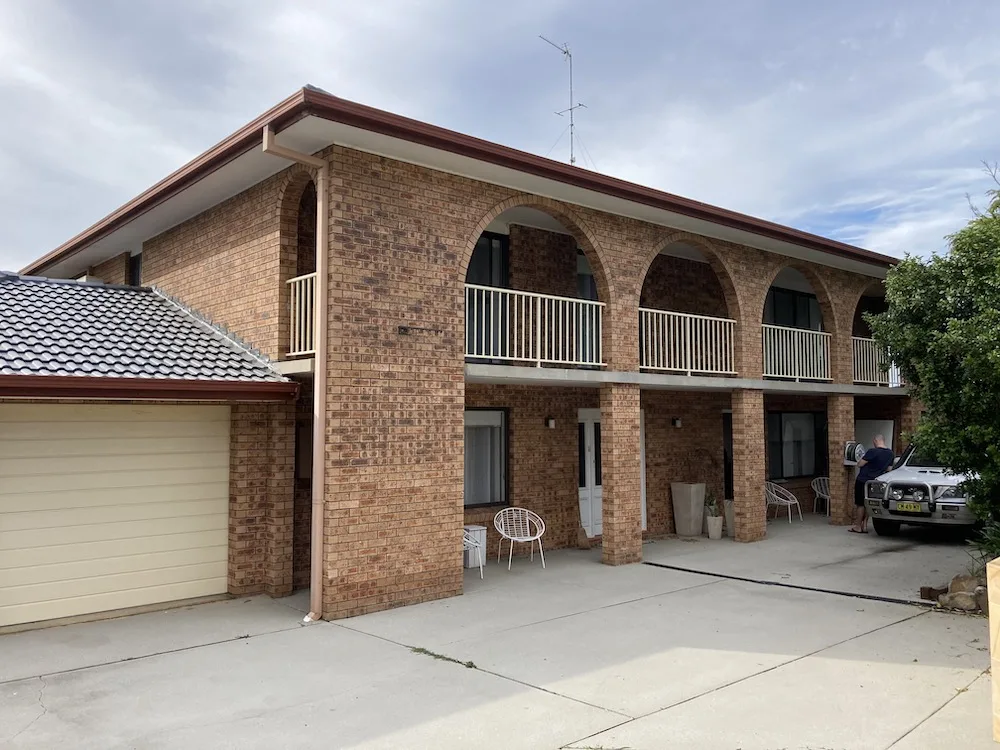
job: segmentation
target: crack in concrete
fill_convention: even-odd
[[[958,690],[942,704],[899,737],[887,746],[886,750],[890,750],[944,709],[961,695],[965,693],[979,680],[990,674],[990,668],[987,668],[978,674],[967,684]]]
[[[44,692],[47,686],[43,676],[36,677],[41,683],[36,700],[42,711],[36,716],[25,726],[11,737],[9,741],[13,741],[23,734],[48,713],[48,708],[43,701]]]
[[[723,684],[647,713],[633,717],[612,727],[594,733],[576,740],[562,747],[570,748],[598,737],[602,734],[627,725],[635,721],[660,714],[703,697],[728,688],[811,657],[828,650],[880,631],[928,614],[927,610],[912,615],[872,629],[835,643],[827,645],[813,651]]]

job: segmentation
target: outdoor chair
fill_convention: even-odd
[[[467,530],[463,530],[463,550],[475,550],[478,557],[478,562],[480,571],[481,579],[483,579],[483,550],[478,540]]]
[[[821,501],[825,506],[826,515],[830,516],[831,511],[829,489],[829,477],[817,477],[811,481],[811,486],[815,494],[814,513],[818,512],[818,506]]]
[[[798,511],[800,520],[803,520],[799,502],[795,496],[789,491],[783,487],[772,482],[765,482],[764,490],[767,508],[767,512],[773,506],[777,508],[784,506],[788,508],[788,519],[790,524],[792,522],[791,509],[794,505]],[[775,519],[777,516],[777,509],[775,513]]]
[[[545,531],[545,525],[541,518],[535,513],[524,508],[516,507],[508,507],[497,513],[494,519],[494,525],[501,537],[498,546],[498,565],[500,561],[503,541],[509,539],[510,545],[508,564],[508,571],[511,567],[513,543],[531,543],[531,561],[533,561],[534,544],[537,540],[543,569],[545,568],[544,551],[543,553],[541,538]]]

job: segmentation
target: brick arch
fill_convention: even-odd
[[[757,302],[758,315],[757,320],[763,321],[764,310],[767,294],[779,273],[786,268],[791,268],[801,273],[810,284],[819,304],[823,320],[824,331],[836,337],[841,327],[838,320],[830,291],[827,284],[817,272],[806,264],[792,260],[779,262],[775,265],[767,278],[767,282],[763,287],[763,295]]]
[[[845,321],[850,332],[853,336],[854,322],[857,316],[858,310],[861,300],[871,288],[878,286],[884,287],[884,280],[874,278],[858,284],[856,288],[852,290],[849,305],[846,312],[850,317]]]
[[[504,200],[493,206],[483,217],[469,235],[459,267],[463,283],[466,278],[473,251],[480,237],[490,224],[508,210],[521,207],[532,208],[545,212],[560,222],[574,238],[587,258],[593,272],[598,291],[598,299],[609,306],[614,296],[614,289],[607,271],[607,265],[604,259],[605,254],[595,236],[583,219],[568,206],[547,198],[525,194],[519,194]]]
[[[279,275],[278,282],[279,311],[278,318],[279,340],[279,355],[283,356],[288,353],[290,328],[290,290],[287,281],[298,275],[299,255],[299,210],[302,197],[308,186],[315,183],[314,173],[301,166],[295,166],[285,172],[278,187],[275,209],[278,228],[279,256]]]
[[[300,202],[303,194],[310,183],[315,183],[315,176],[313,171],[301,166],[296,166],[287,170],[278,188],[277,201],[277,211],[280,235],[283,253],[287,247],[294,253],[298,243],[298,218]]]
[[[646,257],[642,259],[641,271],[637,279],[636,299],[640,298],[649,272],[655,260],[664,249],[676,243],[685,243],[693,246],[703,254],[713,271],[722,289],[729,317],[742,324],[742,308],[738,291],[727,263],[718,248],[709,239],[678,230],[660,238]]]

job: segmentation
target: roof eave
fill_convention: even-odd
[[[121,400],[219,401],[234,402],[277,402],[295,400],[300,387],[293,381],[222,381],[140,378],[0,374],[0,398],[47,398]]]
[[[593,172],[336,97],[313,88],[303,88],[194,160],[156,184],[93,226],[24,268],[21,274],[42,275],[50,265],[69,257],[114,231],[122,225],[168,199],[258,144],[262,128],[269,123],[278,131],[306,116],[310,115],[448,152],[629,201],[844,258],[885,267],[896,265],[898,259],[813,234]]]

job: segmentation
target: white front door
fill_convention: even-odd
[[[590,538],[602,535],[603,506],[602,501],[601,439],[600,409],[578,409],[579,496],[581,523]],[[645,434],[644,413],[640,414],[641,498],[641,511],[642,531],[647,529]]]
[[[578,480],[581,523],[589,538],[602,535],[602,499],[600,409],[579,409],[578,423],[579,476]]]

